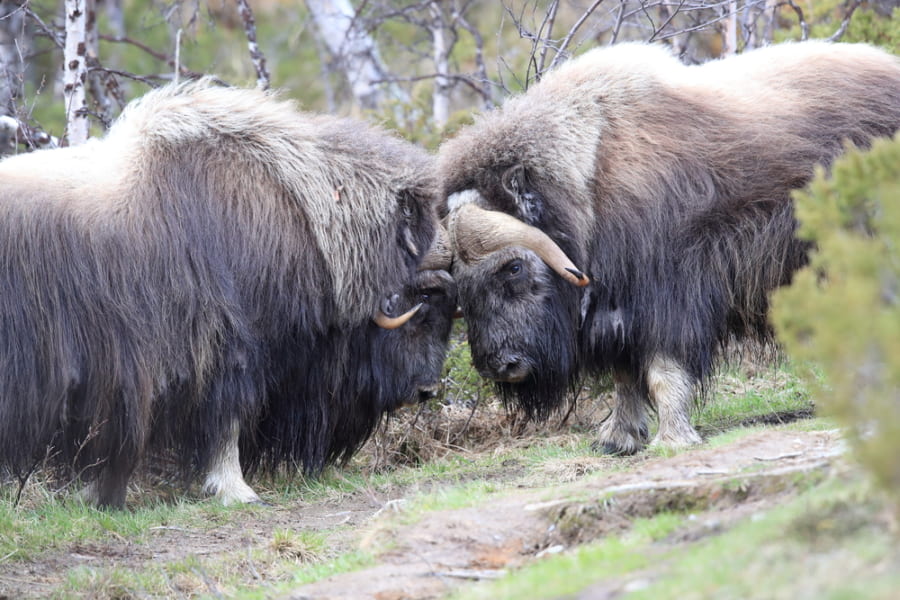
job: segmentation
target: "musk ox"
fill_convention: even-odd
[[[766,316],[769,290],[786,283],[806,259],[807,246],[796,238],[790,192],[808,182],[817,164],[828,165],[847,143],[865,146],[873,137],[890,135],[900,127],[900,59],[868,46],[807,42],[774,46],[696,66],[685,66],[662,47],[632,43],[594,50],[567,63],[500,109],[487,113],[440,148],[438,169],[447,203],[455,259],[453,271],[467,323],[475,367],[531,415],[547,415],[582,374],[612,373],[617,397],[611,415],[600,427],[598,445],[610,453],[634,453],[648,441],[647,408],[656,410],[660,426],[652,443],[679,447],[701,441],[690,423],[690,409],[726,343],[744,338],[772,341]]]
[[[435,289],[453,295],[452,282],[437,263],[418,271],[434,240],[436,188],[432,160],[415,146],[355,121],[300,113],[290,104],[258,91],[220,88],[204,81],[157,89],[129,105],[104,138],[80,146],[11,157],[0,166],[0,469],[25,474],[44,458],[87,483],[87,494],[101,505],[122,506],[129,478],[143,457],[170,451],[189,476],[205,475],[204,488],[226,503],[259,499],[242,477],[239,448],[248,451],[247,464],[271,464],[291,459],[312,471],[358,447],[384,411],[414,395],[416,385],[431,386],[438,376],[453,300],[428,298],[417,313],[407,305]]]

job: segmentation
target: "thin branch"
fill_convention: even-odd
[[[686,0],[680,0],[674,11],[670,12],[668,10],[668,5],[662,4],[666,11],[666,18],[662,24],[656,29],[651,37],[646,41],[651,42],[655,41],[657,36],[665,29],[680,12],[685,3]],[[618,34],[618,28],[616,32]]]
[[[838,30],[831,36],[826,41],[833,42],[840,40],[846,32],[852,17],[855,11],[861,4],[861,0],[852,0],[852,2],[848,2],[845,6],[849,6],[845,12],[845,16]]]
[[[618,37],[622,26],[624,22],[624,17],[626,4],[626,0],[620,0],[619,9],[618,14],[617,14],[612,36],[610,41],[610,45],[614,44],[618,41]]]
[[[46,24],[31,8],[26,5],[24,9],[27,16],[37,23],[38,26],[45,35],[61,50],[65,48],[64,36],[59,35],[54,29]]]
[[[102,34],[98,37],[102,40],[113,43],[121,43],[131,45],[141,50],[152,57],[162,62],[170,67],[175,68],[175,62],[174,58],[153,49],[141,42],[125,36],[113,36]],[[179,66],[179,74],[190,79],[197,79],[203,76],[203,74],[189,69],[183,66]],[[130,78],[140,81],[139,76],[131,75]],[[156,77],[165,79],[169,77],[150,76],[146,77]]]
[[[259,89],[266,90],[270,88],[270,76],[267,70],[265,56],[259,48],[257,41],[255,18],[247,0],[236,0],[239,12],[244,24],[244,30],[247,37],[249,53],[257,75],[257,86]]]
[[[544,39],[545,40],[540,54],[540,59],[537,66],[537,75],[539,79],[544,70],[546,62],[546,55],[550,45],[547,42],[552,39],[552,31],[554,26],[559,4],[559,0],[554,0],[550,7],[548,16],[545,20],[547,30],[546,32],[546,36],[543,36],[544,23],[542,26],[539,32]]]
[[[801,8],[795,4],[794,0],[788,0],[787,5],[794,10],[798,17],[799,23],[801,30],[801,41],[806,41],[809,36],[809,26],[805,20],[803,12]]]

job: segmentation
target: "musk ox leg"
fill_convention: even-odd
[[[127,482],[116,485],[98,480],[95,480],[88,483],[77,493],[77,497],[85,503],[94,505],[101,508],[114,508],[119,509],[124,508],[126,496]]]
[[[629,373],[622,371],[615,373],[615,382],[616,398],[610,414],[600,427],[599,438],[593,445],[595,449],[607,454],[618,455],[631,455],[642,449],[649,439],[646,410],[646,401],[633,376]]]
[[[694,393],[694,379],[675,361],[669,358],[657,356],[652,360],[647,372],[647,384],[650,396],[657,409],[659,420],[658,431],[651,445],[669,448],[681,448],[702,443],[702,439],[690,423],[690,416]]]
[[[203,486],[204,492],[215,496],[226,506],[230,504],[260,502],[259,497],[245,481],[242,474],[239,458],[239,447],[240,425],[236,419],[212,460],[211,465]]]
[[[119,509],[124,508],[128,482],[134,469],[133,465],[116,465],[105,468],[94,480],[89,482],[78,492],[77,496],[86,503],[92,504],[102,508],[114,508]]]

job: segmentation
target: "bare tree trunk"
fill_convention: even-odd
[[[728,11],[724,20],[723,45],[723,49],[722,53],[724,56],[737,54],[738,24],[738,5],[737,0],[731,0],[724,8]]]
[[[774,36],[775,23],[777,19],[777,12],[780,5],[778,0],[765,0],[765,26],[763,36],[763,44],[771,44]]]
[[[443,128],[449,119],[450,109],[450,93],[451,87],[449,77],[449,54],[450,48],[447,43],[443,16],[439,4],[433,3],[428,6],[432,16],[431,29],[436,76],[434,81],[433,104],[433,116],[435,124],[438,128]]]
[[[350,84],[353,97],[362,108],[374,109],[387,98],[394,98],[406,101],[406,95],[395,85],[384,85],[387,71],[381,63],[374,39],[360,27],[355,11],[348,0],[306,0],[307,6],[324,42],[332,55],[337,59],[344,74]]]
[[[65,19],[66,39],[65,37],[63,80],[67,122],[66,135],[69,145],[79,145],[87,140],[89,129],[85,90],[86,74],[86,52],[88,36],[87,24],[88,18],[87,0],[65,0]]]

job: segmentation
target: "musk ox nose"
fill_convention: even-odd
[[[497,381],[512,383],[522,382],[529,373],[529,369],[526,361],[519,355],[512,353],[503,353],[490,357],[487,361],[486,368],[481,370],[481,375]]]

